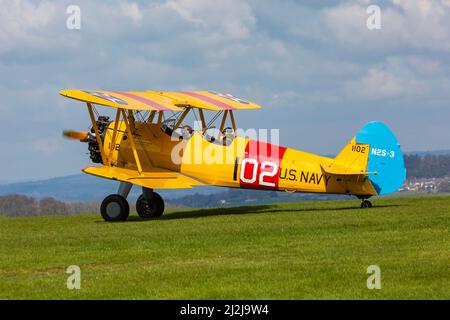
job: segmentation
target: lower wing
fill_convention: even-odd
[[[191,188],[194,186],[202,186],[206,184],[178,172],[156,168],[153,168],[149,171],[145,171],[140,174],[135,170],[113,167],[103,166],[101,167],[88,167],[83,169],[82,171],[89,174],[100,177],[135,184],[144,187],[154,189],[182,189]]]

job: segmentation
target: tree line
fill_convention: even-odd
[[[32,197],[23,195],[7,195],[5,196],[0,196],[0,215],[7,216],[28,216],[51,215],[62,215],[84,213],[89,213],[98,211],[98,203],[92,202],[63,202],[50,197],[46,197],[41,199],[36,199]]]
[[[23,195],[8,195],[4,196],[0,196],[0,215],[15,216],[63,215],[69,214],[88,213],[97,212],[99,208],[99,202],[63,202],[50,197],[39,199]],[[206,195],[200,194],[190,195],[177,199],[169,200],[168,204],[172,207],[205,207],[246,203],[251,204],[250,200],[261,202],[262,201],[275,202],[280,201],[305,200],[304,197],[308,197],[308,200],[316,200],[323,199],[315,195],[290,195],[286,197],[282,194],[274,192],[268,192],[260,191],[256,194],[251,190],[230,189],[219,193]],[[404,155],[408,179],[439,178],[450,178],[450,155]],[[450,182],[444,182],[439,183],[439,192],[450,192]]]
[[[404,157],[407,174],[407,178],[441,178],[450,177],[450,155],[427,155],[423,156],[417,155],[405,155]]]

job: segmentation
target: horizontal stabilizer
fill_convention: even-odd
[[[132,183],[144,187],[154,189],[176,189],[191,188],[194,186],[200,186],[205,185],[204,183],[192,178],[178,172],[171,171],[157,168],[153,168],[149,171],[145,171],[140,174],[135,170],[113,167],[103,166],[101,167],[89,167],[82,169],[83,172],[96,176],[119,181]]]
[[[375,175],[378,173],[376,172],[368,172],[364,170],[355,170],[351,168],[350,169],[343,165],[335,164],[331,164],[333,165],[320,165],[324,172],[325,172],[332,175]]]
[[[370,147],[368,144],[364,144],[356,142],[356,138],[353,138],[344,148],[337,156],[332,163],[321,164],[322,169],[327,173],[335,175],[363,175],[376,174],[376,172],[368,172],[367,169],[368,156]]]

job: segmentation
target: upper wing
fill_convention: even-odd
[[[200,186],[205,185],[204,183],[177,172],[156,168],[152,168],[152,170],[143,172],[141,175],[135,170],[113,167],[103,166],[101,167],[88,167],[82,170],[83,172],[100,177],[127,182],[151,189],[180,189],[191,188],[194,186]]]
[[[236,97],[229,94],[225,94],[213,91],[185,91],[171,92],[151,91],[139,92],[133,91],[127,92],[105,91],[92,91],[74,90],[70,89],[60,91],[60,94],[66,97],[95,104],[117,108],[134,110],[181,111],[180,107],[190,106],[191,107],[210,110],[232,110],[255,109],[261,108],[258,104],[242,99]]]
[[[171,99],[178,105],[188,105],[197,108],[212,110],[235,110],[256,109],[260,109],[261,106],[253,102],[248,101],[244,99],[238,98],[230,94],[226,94],[214,91],[179,91],[177,92],[159,92],[160,95]]]
[[[60,94],[66,97],[73,99],[100,105],[123,109],[137,110],[176,111],[182,110],[174,104],[173,100],[152,92],[137,92],[133,91],[127,92],[105,91],[93,91],[73,90],[69,89],[60,91]]]

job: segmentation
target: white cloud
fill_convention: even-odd
[[[392,0],[394,4],[400,7],[403,11],[403,17],[405,28],[401,30],[396,30],[396,32],[403,32],[406,42],[417,48],[436,50],[450,51],[450,23],[449,19],[450,13],[450,8],[449,1],[443,0],[433,0],[435,1],[423,0],[410,1],[404,0]],[[398,18],[397,16],[392,18]]]
[[[403,89],[402,85],[399,80],[395,78],[392,74],[381,70],[375,69],[370,69],[367,75],[361,79],[355,81],[351,81],[347,82],[345,86],[346,92],[349,96],[361,98],[372,99],[376,100],[386,98],[398,96],[402,93]]]
[[[37,4],[28,0],[0,0],[0,6],[3,10],[0,10],[0,53],[9,49],[23,42],[30,42],[38,44],[45,40],[39,34],[39,30],[47,26],[55,17],[57,5],[53,2],[43,1]]]
[[[440,74],[444,72],[441,62],[435,59],[430,58],[421,56],[413,55],[405,56],[405,60],[412,69],[417,73],[424,76],[431,76]]]
[[[448,131],[450,74],[448,52],[450,25],[449,2],[436,0],[431,4],[413,0],[382,2],[382,31],[370,31],[366,29],[367,7],[372,1],[277,1],[199,0],[158,0],[150,2],[141,0],[76,1],[82,12],[82,29],[74,32],[66,28],[66,7],[74,1],[26,0],[0,0],[4,9],[0,13],[0,94],[3,98],[1,106],[5,132],[14,132],[5,143],[12,158],[25,163],[22,174],[31,177],[37,173],[53,175],[57,166],[61,172],[77,171],[76,161],[82,166],[89,162],[84,145],[61,141],[61,147],[57,142],[63,129],[88,130],[89,121],[83,104],[59,97],[58,91],[64,88],[127,90],[147,90],[211,89],[224,91],[256,101],[265,107],[258,113],[239,113],[239,126],[286,127],[284,144],[294,147],[303,147],[319,152],[329,152],[330,147],[340,148],[346,137],[339,125],[349,122],[356,126],[376,118],[393,122],[402,130],[412,123],[439,122],[426,138],[434,144],[429,148],[448,148],[444,138],[436,142],[435,136],[445,137]],[[312,130],[331,133],[336,128],[332,143],[328,139],[306,140],[297,137]],[[411,138],[408,149],[424,148]],[[36,157],[30,165],[26,156],[31,150]],[[438,117],[423,107],[439,109]],[[0,159],[0,166],[7,166],[11,160]],[[58,158],[43,155],[57,152]],[[364,106],[365,112],[355,112]],[[70,155],[76,149],[77,157]]]
[[[32,143],[32,149],[40,155],[46,156],[50,156],[56,153],[60,148],[60,142],[58,139],[54,138],[41,138],[34,140]]]
[[[413,79],[403,79],[387,71],[375,68],[371,68],[362,78],[355,80],[347,81],[344,85],[345,94],[351,98],[367,100],[378,100],[401,97],[407,95],[414,96],[422,94],[428,89],[418,81]]]
[[[239,0],[217,0],[213,1],[209,0],[171,0],[166,3],[167,7],[177,12],[181,17],[190,22],[200,26],[207,30],[211,28],[216,32],[222,33],[224,36],[237,39],[247,38],[256,21],[251,8],[245,1]]]
[[[450,52],[450,8],[448,0],[419,0],[415,1],[407,0],[391,0],[391,4],[380,5],[381,9],[382,30],[367,30],[366,23],[368,16],[366,12],[367,4],[361,1],[357,3],[349,3],[325,10],[325,20],[329,28],[341,45],[350,47],[354,50],[363,51],[390,52],[407,48],[419,50]]]
[[[133,3],[123,2],[121,5],[122,11],[124,15],[130,18],[136,23],[141,22],[143,18],[143,15],[137,3]]]

